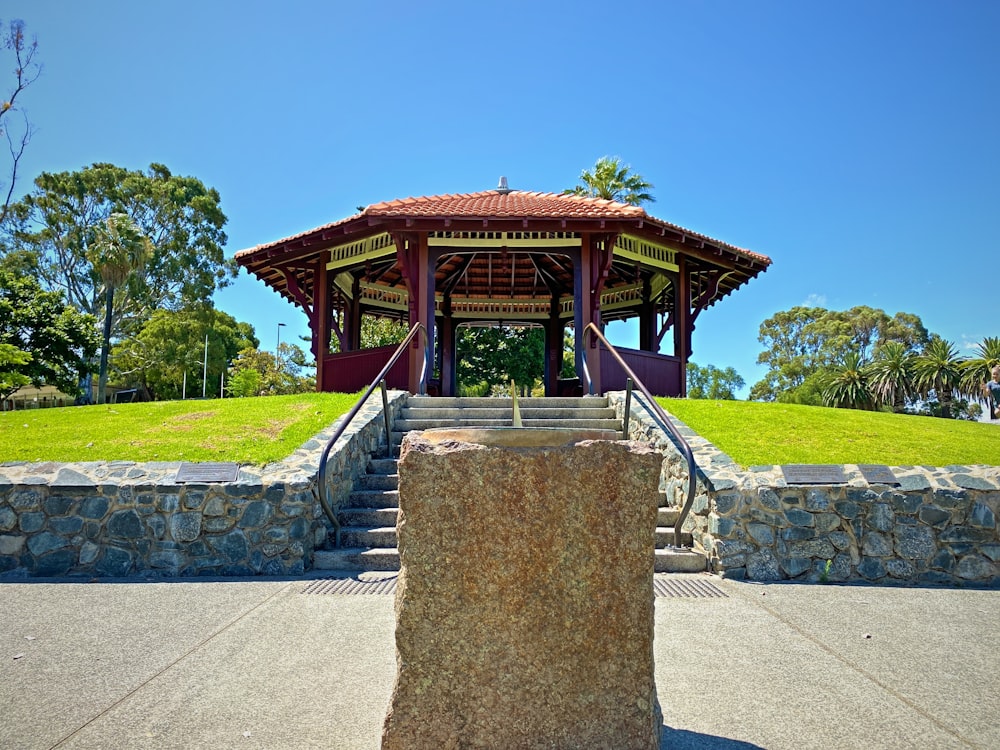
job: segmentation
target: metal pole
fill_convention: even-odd
[[[203,387],[202,398],[205,399],[206,395],[207,373],[207,366],[208,344],[208,335],[206,332],[205,341],[204,357],[203,368]]]
[[[185,370],[183,378],[182,391],[182,400],[186,400],[186,370]]]
[[[277,327],[277,340],[275,356],[276,365],[276,369],[280,371],[281,366],[280,343],[281,327],[284,327],[286,324],[278,322]]]
[[[626,393],[624,406],[623,423],[623,440],[629,440],[630,418],[631,402],[632,396],[633,382],[630,377],[626,379]]]

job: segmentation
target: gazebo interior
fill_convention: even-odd
[[[390,318],[427,327],[433,346],[413,351],[389,373],[389,385],[416,392],[422,367],[432,372],[432,394],[456,395],[456,332],[459,325],[537,325],[546,330],[545,386],[546,395],[580,392],[582,381],[597,393],[624,388],[626,374],[602,347],[583,340],[581,333],[589,321],[601,327],[611,321],[638,318],[639,350],[617,350],[655,395],[681,396],[685,394],[686,365],[691,353],[691,334],[698,314],[768,268],[769,258],[650,217],[642,208],[594,198],[500,189],[477,193],[413,198],[373,204],[357,215],[294,236],[236,253],[236,262],[304,310],[311,326],[319,390],[353,392],[369,384],[396,347],[361,350],[362,316]],[[574,329],[576,379],[560,379],[565,329]],[[330,353],[333,338],[339,351]]]

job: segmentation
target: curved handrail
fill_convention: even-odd
[[[592,321],[584,329],[584,342],[587,342],[587,334],[594,334],[646,398],[637,400],[650,414],[656,422],[672,436],[679,450],[687,462],[689,474],[688,494],[674,528],[674,539],[676,546],[680,547],[681,531],[696,496],[697,466],[690,446],[670,420],[647,388],[626,363],[614,347],[604,336],[598,327]],[[593,394],[593,383],[586,365],[586,355],[583,359],[584,376],[587,382],[587,391]]]
[[[359,400],[343,419],[338,428],[328,442],[321,455],[317,479],[317,494],[323,510],[333,526],[335,534],[335,547],[340,547],[340,539],[341,525],[329,503],[327,495],[326,474],[329,455],[334,445],[377,387],[382,383],[390,370],[397,362],[418,333],[423,334],[424,344],[424,358],[419,382],[418,393],[422,395],[426,390],[428,331],[422,323],[415,323],[388,361]],[[391,448],[391,436],[387,434],[387,443]],[[385,416],[388,433],[388,412]]]

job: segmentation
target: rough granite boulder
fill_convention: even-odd
[[[642,444],[601,440],[551,447],[490,446],[411,434],[405,439],[399,469],[400,512],[398,532],[401,568],[396,597],[397,679],[383,731],[382,747],[388,750],[465,748],[658,748],[662,718],[655,691],[653,651],[653,570],[659,478],[663,456]]]

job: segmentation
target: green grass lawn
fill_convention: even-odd
[[[291,396],[195,401],[178,401],[44,409],[1,413],[0,418],[0,461],[57,461],[64,462],[111,460],[153,461],[230,461],[248,465],[261,465],[284,458],[351,408],[360,394],[324,394],[311,393]]]
[[[88,461],[111,460],[156,461],[232,461],[255,466],[282,459],[349,410],[359,394],[304,394],[261,398],[186,401],[30,410],[0,414],[0,461]],[[742,465],[805,463],[872,463],[894,465],[1000,464],[1000,426],[912,416],[757,402],[660,399],[663,406]]]
[[[1000,466],[1000,425],[976,423],[935,418],[796,405],[737,401],[657,399],[662,406],[743,466],[798,463],[841,464],[875,463],[900,466],[911,465],[943,466],[955,464],[983,464]]]

